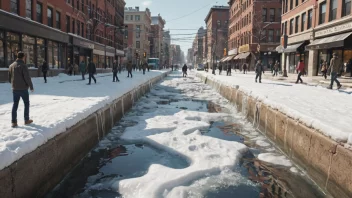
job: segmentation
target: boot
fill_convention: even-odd
[[[12,125],[12,128],[16,128],[18,126],[17,122],[13,123],[12,123],[11,127]]]
[[[25,123],[25,125],[29,125],[29,124],[33,123],[33,120],[26,120]]]

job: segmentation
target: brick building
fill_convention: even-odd
[[[236,63],[240,66],[244,63],[249,64],[249,69],[253,69],[255,64],[255,60],[260,59],[266,67],[269,67],[269,63],[272,63],[280,59],[280,55],[277,53],[276,48],[280,43],[281,31],[281,0],[259,0],[255,1],[251,0],[230,0],[229,2],[230,8],[230,16],[229,35],[228,46],[229,50],[228,53],[229,57],[225,61],[231,61],[232,64]]]
[[[202,64],[205,62],[206,62],[206,55],[207,53],[205,51],[206,45],[205,47],[207,36],[207,30],[203,28],[205,27],[201,27],[199,28],[194,41],[194,44],[193,44],[195,48],[193,49],[194,53],[194,63],[195,65]]]
[[[229,7],[227,6],[213,6],[209,11],[205,19],[206,26],[207,32],[207,45],[208,50],[207,55],[207,64],[208,62],[210,68],[212,68],[214,63],[216,63],[222,59],[224,55],[223,51],[224,51],[225,47],[227,49],[228,28],[229,14]]]
[[[283,67],[286,67],[288,72],[291,73],[295,72],[294,69],[300,59],[306,63],[306,69],[309,76],[315,76],[319,74],[322,61],[330,61],[333,53],[339,54],[338,55],[341,67],[350,74],[351,68],[346,68],[347,63],[352,59],[352,48],[351,39],[352,29],[351,0],[322,0],[318,1],[314,0],[294,0],[296,1],[284,0],[283,5],[282,22],[283,34],[287,36],[287,45],[286,49],[281,48],[281,52],[283,52],[282,60],[284,61]]]
[[[2,0],[0,6],[0,67],[8,67],[16,58],[16,54],[19,50],[26,52],[26,64],[31,68],[39,68],[45,59],[51,68],[59,70],[65,70],[70,63],[78,63],[83,60],[87,61],[88,56],[92,58],[99,68],[106,66],[111,67],[113,59],[124,56],[122,49],[123,38],[122,36],[123,20],[125,0],[65,0]]]
[[[155,58],[159,58],[160,64],[164,65],[165,63],[165,57],[163,45],[163,41],[164,27],[166,23],[164,19],[158,13],[158,16],[152,16],[152,20],[150,36],[149,38],[150,42],[150,49],[151,57]]]

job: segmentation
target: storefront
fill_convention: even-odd
[[[96,43],[95,42],[93,53],[93,60],[96,65],[97,68],[105,68],[105,49],[104,45],[103,45]]]
[[[112,68],[114,59],[115,57],[115,48],[108,46],[106,46],[106,63],[108,68]]]
[[[303,60],[305,64],[305,71],[308,72],[309,51],[306,50],[306,47],[309,43],[309,41],[303,41],[298,43],[289,45],[284,50],[285,56],[287,56],[286,62],[287,70],[288,73],[296,73],[296,67],[298,63],[301,60]]]
[[[78,64],[83,61],[87,63],[88,62],[88,58],[92,57],[92,53],[95,45],[92,41],[79,37],[75,36],[77,35],[70,34],[70,39],[72,44],[69,46],[68,51],[68,56],[67,56],[70,63],[71,63],[71,59],[73,63]]]

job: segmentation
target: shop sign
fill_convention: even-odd
[[[247,45],[243,45],[239,47],[239,53],[249,52],[250,51],[250,47],[249,44],[245,44]]]
[[[315,34],[315,37],[318,37],[327,35],[336,33],[348,30],[351,30],[352,28],[352,22],[348,22],[350,23],[344,23],[346,24],[339,25],[329,28],[319,31],[318,30]]]
[[[288,42],[287,42],[289,45],[294,43],[298,43],[303,41],[310,40],[311,36],[312,33],[310,32],[307,33],[298,35],[293,37],[289,37],[288,40]]]
[[[87,42],[75,39],[73,39],[73,44],[77,46],[83,47],[85,48],[94,49],[94,44]]]

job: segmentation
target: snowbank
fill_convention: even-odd
[[[155,77],[161,75],[164,71],[151,71],[143,75],[139,72],[135,72],[133,79],[127,79],[125,73],[118,75],[120,79],[119,83],[112,83],[112,76],[106,76],[109,74],[102,74],[97,76],[97,83],[90,86],[86,85],[87,81],[81,81],[79,76],[73,76],[61,75],[48,79],[48,83],[44,84],[43,79],[39,78],[33,78],[35,92],[30,94],[30,117],[34,120],[34,124],[28,126],[24,126],[23,121],[23,113],[24,109],[22,101],[20,103],[18,113],[18,121],[19,127],[14,129],[11,126],[12,92],[10,84],[0,84],[0,160],[0,170],[11,164],[26,154],[31,152],[41,145],[45,143],[50,139],[63,132],[102,107],[142,84]]]
[[[303,123],[307,126],[315,129],[324,135],[331,138],[336,141],[352,144],[352,106],[348,105],[352,99],[352,95],[342,91],[333,90],[329,90],[323,87],[305,86],[307,85],[285,83],[281,82],[266,80],[262,80],[263,84],[255,83],[255,79],[252,75],[236,74],[232,76],[217,75],[215,76],[209,73],[203,72],[197,72],[200,74],[228,86],[234,87],[239,86],[239,89],[245,93],[261,101],[272,108],[277,110]]]

